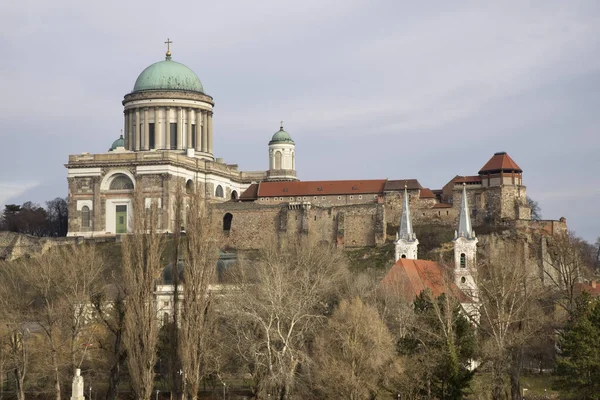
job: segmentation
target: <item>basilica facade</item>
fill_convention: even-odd
[[[105,153],[70,155],[68,163],[69,236],[94,237],[127,233],[131,228],[133,190],[141,186],[146,203],[156,202],[162,211],[161,230],[172,232],[174,220],[172,208],[177,182],[185,181],[187,189],[199,190],[214,203],[235,200],[253,183],[272,180],[296,180],[295,165],[295,145],[289,134],[281,127],[272,137],[269,143],[269,170],[241,172],[236,164],[224,164],[213,152],[213,98],[205,92],[202,83],[195,73],[186,66],[173,60],[169,49],[163,61],[156,62],[143,70],[137,78],[132,91],[126,94],[122,103],[124,115],[123,133]]]

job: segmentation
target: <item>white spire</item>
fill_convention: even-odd
[[[470,218],[470,214],[468,205],[468,201],[466,191],[466,185],[467,184],[463,183],[462,199],[459,217],[459,224],[457,233],[457,237],[464,237],[468,239],[473,239],[475,236],[472,226]]]
[[[409,205],[409,201],[406,184],[405,186],[401,220],[400,227],[398,233],[398,238],[403,239],[409,241],[413,240],[414,235],[410,213]]]
[[[401,258],[413,259],[417,259],[418,255],[418,245],[419,243],[413,230],[410,213],[409,200],[406,183],[405,185],[403,204],[400,226],[395,243],[395,259],[396,261]]]

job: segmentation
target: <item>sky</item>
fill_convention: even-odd
[[[600,235],[600,177],[600,4],[597,0],[472,2],[375,0],[139,1],[19,0],[4,3],[0,15],[0,185],[0,206],[32,200],[42,204],[48,199],[67,196],[66,165],[69,154],[105,152],[118,137],[123,124],[122,101],[144,68],[164,58],[166,38],[171,38],[173,58],[194,70],[215,102],[214,125],[214,154],[246,171],[268,169],[268,141],[282,121],[296,143],[296,169],[301,180],[417,178],[424,187],[439,189],[456,175],[475,175],[495,152],[505,151],[521,166],[528,195],[540,204],[544,220],[566,217],[569,228],[590,242]]]

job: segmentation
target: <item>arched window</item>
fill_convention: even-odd
[[[223,231],[228,232],[231,230],[231,226],[233,217],[231,213],[226,213],[223,218]]]
[[[218,185],[215,192],[215,196],[221,198],[225,197],[224,196],[224,192],[223,189],[221,185]]]
[[[402,253],[401,258],[405,259],[407,257],[405,256],[407,255],[403,254]]]
[[[88,206],[83,206],[81,210],[82,226],[84,228],[89,228],[90,226],[90,210]]]
[[[186,189],[186,194],[193,194],[194,192],[194,185],[192,181],[193,180],[188,180],[186,184],[185,191]]]
[[[465,284],[464,283],[466,282],[466,278],[465,277],[461,277],[461,283]]]
[[[231,198],[232,200],[236,200],[238,199],[238,195],[237,190],[236,192],[235,190],[231,192]]]
[[[460,256],[460,267],[462,268],[466,268],[466,255],[463,253],[461,253]]]
[[[282,154],[280,151],[276,151],[275,156],[275,169],[278,170],[282,169]]]
[[[133,182],[131,180],[127,175],[123,174],[116,174],[113,178],[110,184],[109,189],[110,190],[133,190],[134,188]]]

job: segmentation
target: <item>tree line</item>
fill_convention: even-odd
[[[44,208],[38,204],[28,201],[21,205],[13,204],[6,204],[0,216],[0,231],[7,231],[26,234],[41,237],[61,237],[67,235],[68,225],[68,206],[66,198],[57,198],[47,201]]]
[[[40,396],[58,400],[70,396],[69,383],[77,367],[103,398],[111,400],[128,391],[134,399],[150,400],[158,390],[178,399],[195,399],[209,391],[215,399],[230,394],[233,382],[246,388],[246,395],[258,399],[454,399],[469,398],[520,399],[522,392],[520,380],[527,359],[555,369],[563,395],[584,399],[598,399],[600,339],[600,302],[577,291],[586,267],[576,238],[569,234],[551,239],[543,277],[527,263],[522,243],[507,240],[500,259],[484,254],[477,269],[478,291],[467,298],[454,290],[451,274],[443,278],[444,293],[435,296],[429,289],[417,294],[413,302],[406,302],[399,287],[382,288],[378,272],[350,273],[345,253],[306,236],[285,238],[241,259],[218,279],[215,268],[220,244],[210,209],[199,195],[184,196],[182,188],[176,197],[176,225],[186,229],[168,237],[156,230],[161,214],[156,204],[145,204],[141,193],[134,193],[133,233],[123,237],[119,250],[86,244],[54,248],[43,255],[0,265],[0,383],[19,400]],[[157,303],[156,290],[168,263],[173,281],[168,305]],[[170,311],[168,318],[161,318],[161,306]],[[477,387],[473,378],[483,377]]]

